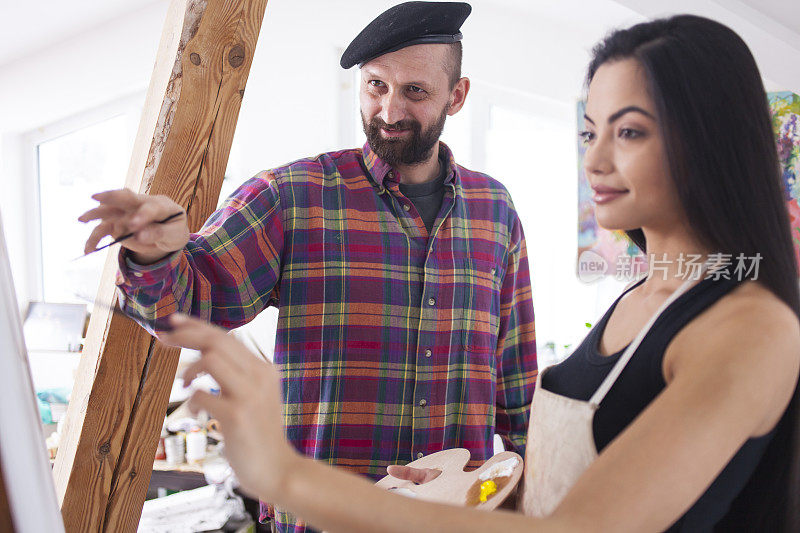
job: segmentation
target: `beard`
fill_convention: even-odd
[[[443,110],[441,114],[433,124],[423,131],[421,123],[413,119],[402,120],[389,125],[375,115],[368,123],[362,114],[362,126],[368,142],[374,153],[390,166],[421,164],[430,159],[432,152],[442,133],[449,108],[449,104]],[[381,129],[389,131],[410,130],[410,134],[404,138],[384,138]]]

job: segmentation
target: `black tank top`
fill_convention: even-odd
[[[693,319],[736,287],[739,281],[722,279],[718,280],[707,279],[698,283],[668,306],[652,327],[596,411],[593,421],[593,431],[598,454],[629,425],[666,386],[662,372],[662,364],[665,350],[677,333]],[[761,437],[748,440],[699,499],[668,531],[673,532],[711,531],[727,512],[731,503],[741,491],[754,471],[772,437],[771,433]],[[623,296],[645,280],[642,280],[619,297],[574,352],[563,362],[548,369],[542,376],[542,385],[546,390],[574,399],[588,401],[614,366],[625,349],[608,356],[599,354],[599,343],[610,316]]]

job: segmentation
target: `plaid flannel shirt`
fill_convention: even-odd
[[[506,188],[490,177],[456,165],[448,148],[440,143],[448,164],[444,201],[430,236],[414,205],[400,192],[397,174],[368,147],[327,153],[261,173],[243,184],[190,240],[184,249],[155,264],[141,267],[120,255],[121,286],[127,308],[153,320],[181,310],[229,329],[243,325],[271,304],[279,309],[274,361],[282,374],[283,414],[288,440],[303,454],[378,479],[390,464],[402,464],[443,449],[462,447],[471,451],[471,468],[493,456],[493,433],[501,434],[507,448],[523,455],[530,407],[537,372],[534,317],[523,229]],[[303,522],[279,511],[276,518],[281,531],[304,532]]]

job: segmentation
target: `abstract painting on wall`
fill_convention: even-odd
[[[600,275],[615,276],[620,279],[629,279],[647,269],[647,260],[622,231],[608,231],[599,226],[595,217],[591,189],[583,168],[583,160],[586,147],[578,137],[578,256],[577,273],[580,280],[591,281]],[[788,91],[767,93],[773,128],[775,133],[782,180],[790,218],[791,230],[796,256],[800,265],[800,96]],[[577,132],[584,131],[585,102],[579,101],[577,105]],[[598,263],[602,264],[602,274],[598,274]],[[591,275],[587,275],[587,269],[591,269]]]
[[[792,236],[796,257],[800,265],[800,118],[800,96],[789,91],[768,93],[768,99],[773,128],[776,135],[778,156],[780,165],[782,182],[789,212]]]

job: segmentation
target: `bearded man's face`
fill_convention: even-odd
[[[361,71],[361,86],[359,91],[362,125],[372,151],[391,166],[405,166],[419,164],[429,160],[442,133],[447,115],[449,114],[452,89],[449,73],[446,67],[449,54],[447,47],[439,44],[424,44],[407,47],[378,57],[363,65]]]

